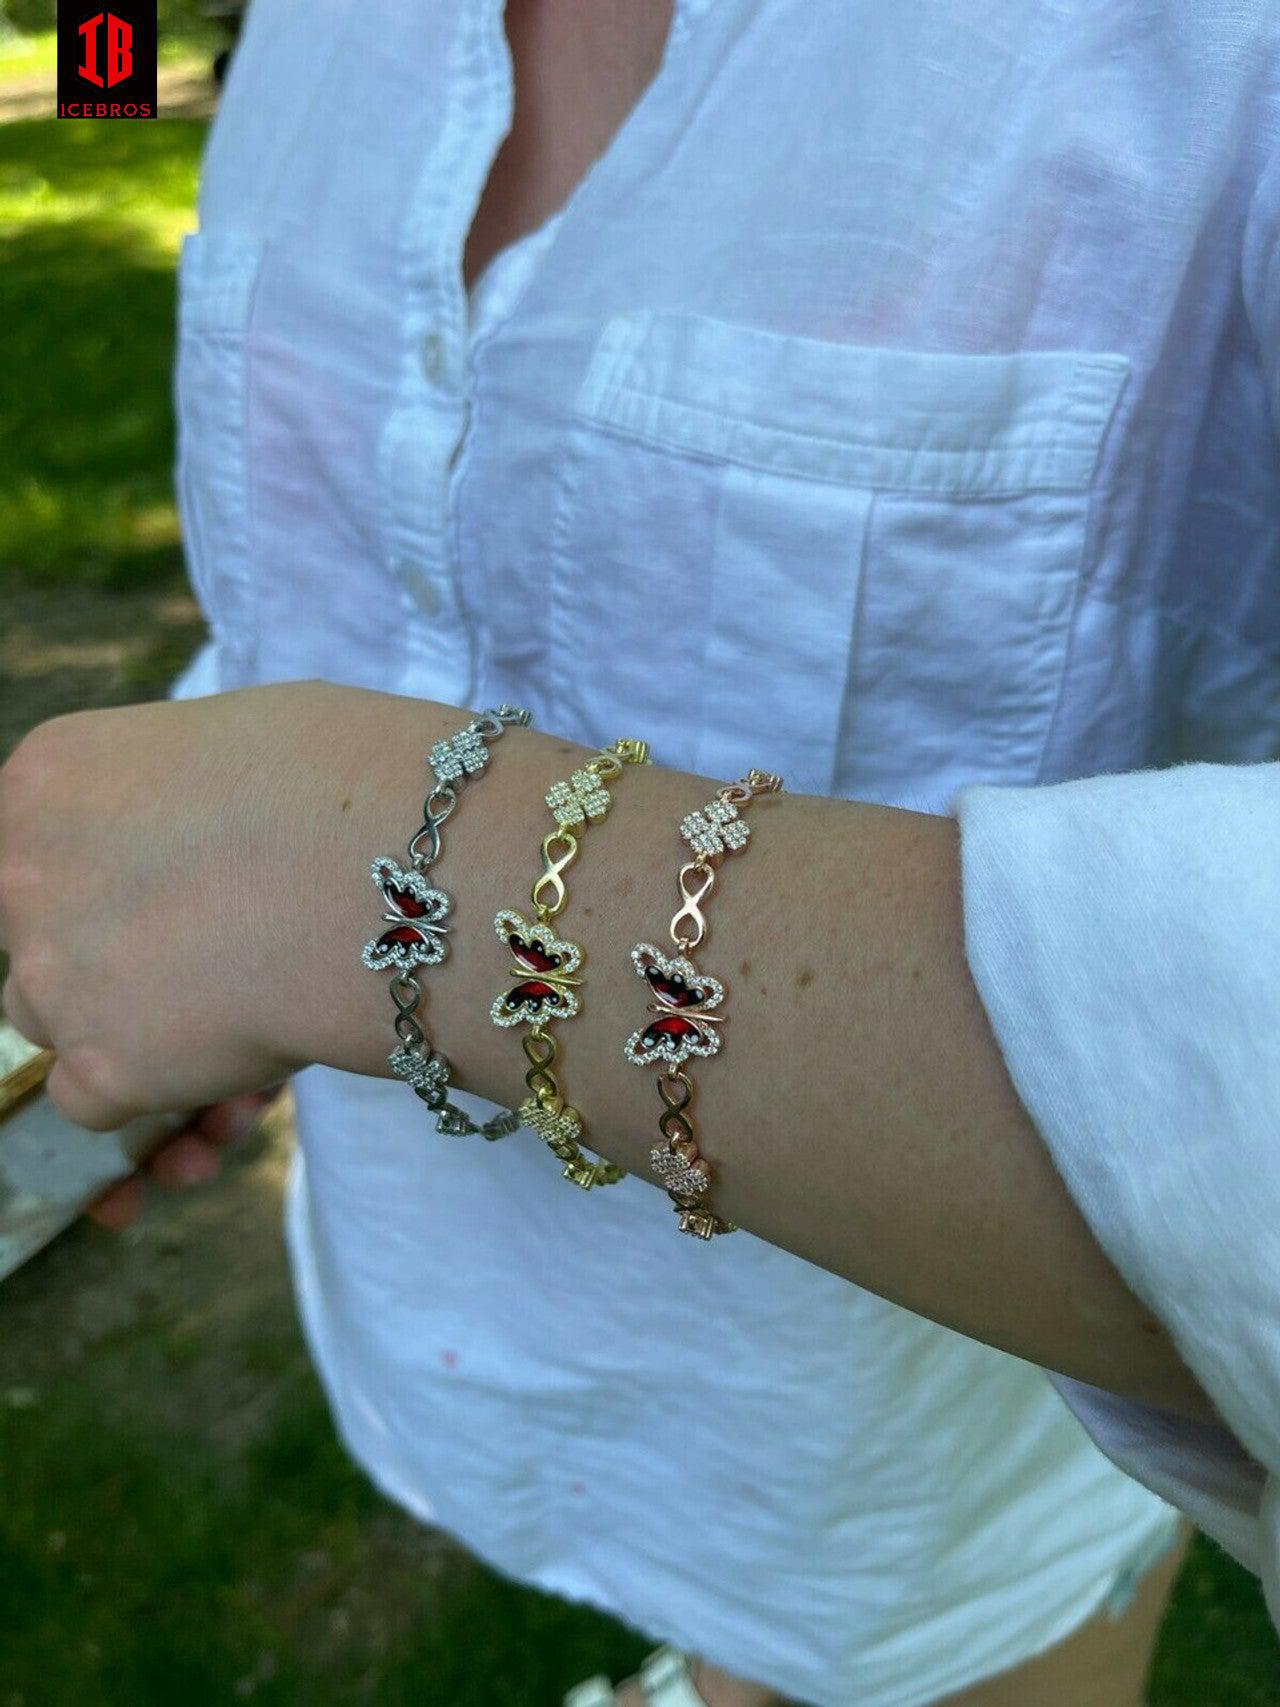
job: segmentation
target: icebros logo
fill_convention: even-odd
[[[111,9],[74,0],[58,0],[58,118],[155,118],[156,110],[157,25],[156,0],[137,5],[131,0],[117,0]]]

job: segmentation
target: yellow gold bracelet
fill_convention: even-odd
[[[643,741],[622,739],[597,754],[564,782],[556,782],[544,797],[556,823],[541,845],[542,872],[532,888],[533,921],[512,909],[502,909],[495,917],[495,932],[514,957],[510,972],[518,982],[491,1004],[491,1019],[502,1028],[528,1023],[522,1045],[529,1067],[524,1078],[530,1093],[517,1110],[522,1123],[530,1126],[564,1164],[563,1177],[584,1189],[621,1180],[626,1172],[601,1158],[589,1159],[579,1145],[586,1126],[578,1110],[567,1103],[553,1069],[559,1046],[548,1028],[553,1021],[571,1017],[579,1011],[583,951],[579,945],[557,937],[550,926],[568,899],[562,875],[578,855],[578,835],[588,822],[604,818],[613,800],[606,784],[620,775],[625,764],[649,764],[649,748]]]
[[[623,1048],[627,1059],[636,1065],[664,1064],[657,1082],[663,1109],[658,1121],[663,1141],[651,1150],[651,1164],[676,1208],[678,1230],[703,1239],[736,1230],[734,1224],[714,1213],[704,1200],[711,1181],[711,1165],[702,1154],[687,1110],[695,1088],[683,1065],[692,1056],[713,1056],[720,1050],[723,1015],[714,1011],[724,1001],[725,987],[718,979],[699,973],[689,956],[706,936],[707,924],[700,907],[712,890],[721,858],[746,846],[750,831],[739,810],[757,796],[781,790],[782,778],[753,770],[744,779],[721,788],[712,802],[682,819],[679,832],[696,856],[681,867],[678,882],[683,904],[671,920],[670,933],[677,954],[670,956],[649,943],[638,943],[631,951],[632,964],[655,998],[649,1008],[657,1017],[631,1034]]]

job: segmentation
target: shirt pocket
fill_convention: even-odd
[[[194,234],[184,237],[178,268],[177,350],[174,387],[177,436],[175,483],[189,577],[217,644],[235,654],[250,650],[255,629],[250,568],[249,463],[247,423],[249,373],[247,333],[263,249],[261,242],[235,233]]]
[[[819,792],[873,793],[945,811],[956,780],[1033,778],[1056,704],[1082,562],[1099,447],[1131,364],[1123,354],[1060,351],[967,355],[852,345],[765,331],[700,315],[642,310],[614,316],[603,328],[580,386],[563,464],[551,556],[552,659],[568,727],[581,727],[605,699],[612,723],[651,739],[665,761],[728,777],[753,764],[786,770],[791,787]]]

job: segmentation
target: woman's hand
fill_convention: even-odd
[[[351,966],[351,988],[362,975],[352,900],[369,920],[367,878],[370,784],[390,715],[410,703],[314,680],[60,716],[35,726],[0,768],[0,941],[11,957],[3,1006],[23,1035],[58,1052],[46,1088],[66,1117],[93,1130],[109,1130],[142,1113],[203,1108],[278,1082],[312,1059],[313,1020],[334,991],[334,969]],[[403,820],[406,793],[419,779],[407,770],[387,809]],[[362,811],[342,814],[357,793]]]

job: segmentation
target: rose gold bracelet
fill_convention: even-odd
[[[636,1065],[665,1064],[657,1082],[663,1110],[658,1122],[664,1140],[650,1151],[653,1168],[676,1208],[678,1230],[705,1240],[737,1229],[705,1203],[713,1169],[700,1150],[688,1110],[695,1086],[683,1068],[690,1056],[713,1056],[720,1050],[722,1014],[714,1012],[724,1002],[723,982],[699,972],[689,957],[706,936],[707,924],[700,907],[714,887],[718,865],[724,856],[745,847],[750,831],[739,810],[760,795],[778,792],[783,787],[781,777],[753,770],[745,778],[721,788],[712,802],[682,819],[679,832],[696,856],[681,867],[678,881],[683,904],[671,920],[670,935],[677,954],[668,956],[650,943],[639,943],[630,951],[633,965],[656,999],[649,1005],[656,1018],[631,1034],[623,1048],[627,1059]]]

